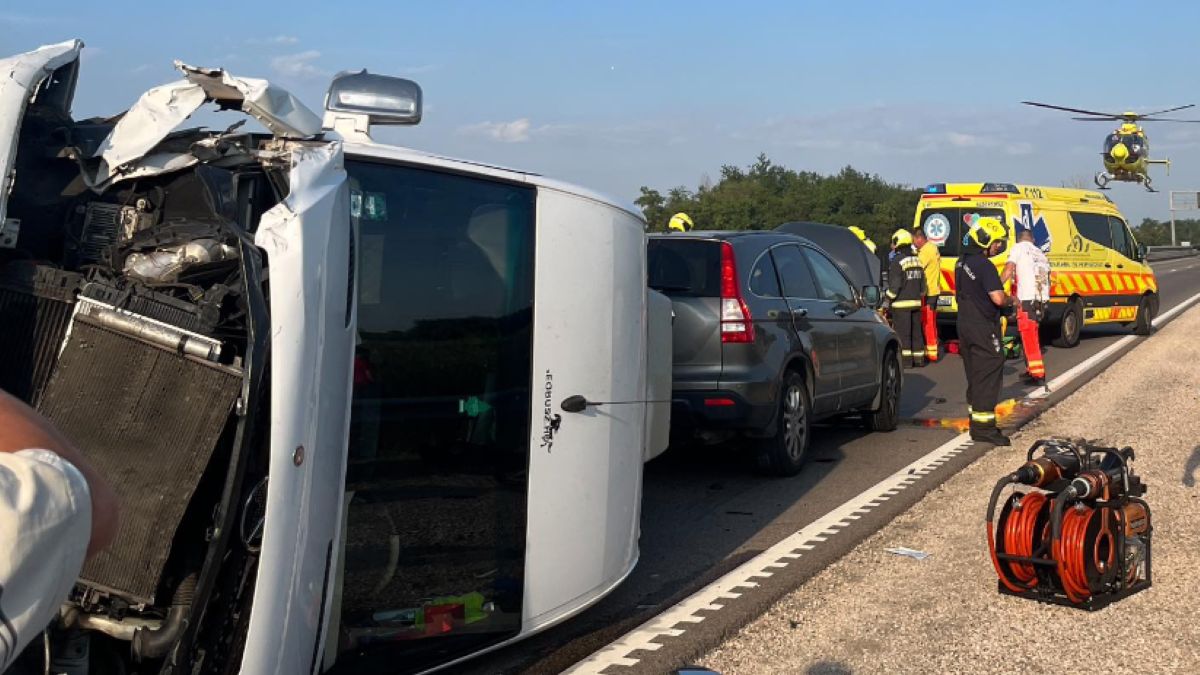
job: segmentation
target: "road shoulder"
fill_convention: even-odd
[[[1200,309],[1192,308],[1015,435],[1013,448],[992,450],[752,622],[701,661],[706,666],[725,673],[944,672],[1046,672],[1085,663],[1102,663],[1116,671],[1195,672],[1200,666],[1200,624],[1184,599],[1200,597],[1200,470],[1196,467],[1200,434],[1200,344],[1191,338],[1200,331]],[[1156,514],[1154,587],[1100,612],[1088,613],[998,595],[985,541],[983,523],[988,492],[998,477],[1019,465],[1033,440],[1052,435],[1080,436],[1133,447],[1139,455],[1134,467],[1151,486],[1147,497]],[[933,554],[923,562],[887,553],[883,550],[900,545]]]

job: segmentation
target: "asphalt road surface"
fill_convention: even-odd
[[[961,361],[954,355],[928,367],[906,373],[901,410],[904,421],[896,432],[875,435],[854,427],[821,427],[815,430],[809,463],[802,474],[790,479],[767,478],[755,473],[750,456],[735,447],[674,448],[646,466],[639,562],[631,576],[609,596],[585,612],[541,634],[450,671],[472,675],[499,673],[529,675],[558,673],[956,435],[951,421],[965,417],[965,382]],[[661,673],[695,659],[774,601],[838,558],[987,450],[978,446],[953,459],[760,586],[755,602],[743,603],[704,622],[684,640],[621,672]],[[1160,315],[1200,291],[1200,258],[1155,262],[1161,296]],[[1129,333],[1125,328],[1087,329],[1079,346],[1071,350],[1046,348],[1045,360],[1051,380]],[[1031,390],[1020,383],[1021,361],[1011,361],[1005,370],[1004,398],[1016,398]]]

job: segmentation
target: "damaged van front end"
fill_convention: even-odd
[[[121,523],[113,545],[86,563],[78,584],[47,636],[52,661],[90,664],[92,673],[294,673],[314,671],[331,594],[312,580],[330,579],[338,559],[333,553],[340,526],[356,315],[349,196],[341,142],[321,139],[321,119],[289,95],[266,82],[176,63],[184,78],[148,91],[129,111],[110,119],[73,120],[70,113],[82,42],[70,41],[0,61],[0,167],[5,180],[0,221],[0,386],[34,406],[74,441],[113,485],[121,500]],[[205,103],[255,118],[269,133],[242,133],[240,121],[222,132],[179,126]],[[240,665],[243,643],[307,645],[307,652],[248,650]],[[251,605],[286,607],[267,622],[249,612]]]

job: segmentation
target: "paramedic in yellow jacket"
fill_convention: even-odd
[[[925,299],[921,311],[921,320],[924,336],[925,355],[929,362],[936,362],[939,357],[938,336],[936,319],[937,303],[942,291],[941,255],[937,244],[928,239],[922,227],[916,227],[913,234],[913,244],[917,251],[923,269],[925,280]]]
[[[902,364],[920,367],[925,365],[925,348],[920,314],[926,287],[923,267],[914,247],[912,234],[906,229],[899,229],[891,237],[891,246],[894,253],[889,264],[888,281],[883,307],[891,310],[893,324],[901,343]]]

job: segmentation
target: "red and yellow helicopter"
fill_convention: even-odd
[[[1151,164],[1165,164],[1169,175],[1170,159],[1150,159],[1148,137],[1138,122],[1146,121],[1165,122],[1200,123],[1200,121],[1158,117],[1164,114],[1195,107],[1191,104],[1144,114],[1129,112],[1117,114],[1092,111],[1028,101],[1022,101],[1027,105],[1075,113],[1086,116],[1071,118],[1080,121],[1117,121],[1122,123],[1106,137],[1102,157],[1105,170],[1096,174],[1095,182],[1102,189],[1106,189],[1110,181],[1141,183],[1147,190],[1154,192],[1148,171]]]

